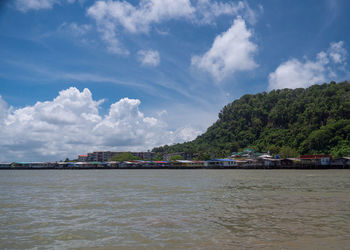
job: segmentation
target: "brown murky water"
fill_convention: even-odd
[[[58,171],[54,170],[24,171],[2,170],[0,174],[0,249],[18,249],[27,248],[50,249],[54,248],[135,249],[317,249],[350,249],[350,170],[299,171],[295,170],[128,170],[116,170]]]

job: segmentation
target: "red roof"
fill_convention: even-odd
[[[304,155],[300,156],[300,159],[315,159],[328,158],[332,158],[332,156],[330,155],[325,155],[319,154],[321,155]]]
[[[79,157],[88,157],[88,155],[79,155]]]

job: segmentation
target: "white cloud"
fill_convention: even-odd
[[[159,65],[160,61],[160,59],[159,52],[155,50],[141,50],[139,51],[138,52],[138,59],[141,63],[143,65],[147,66],[151,66],[155,67]]]
[[[309,61],[301,62],[296,59],[291,59],[279,65],[275,72],[269,74],[269,89],[295,88],[302,87],[306,87],[311,85],[315,83],[321,83],[325,81],[326,77],[325,73],[326,69],[321,61]]]
[[[136,6],[124,1],[97,1],[87,11],[88,15],[94,18],[98,23],[103,25],[111,23],[122,26],[123,28],[132,33],[143,32],[148,32],[151,24],[154,23],[158,23],[162,21],[184,17],[188,17],[194,10],[189,0],[179,0],[175,1],[171,0],[141,0],[138,6]]]
[[[346,64],[346,58],[347,52],[343,46],[344,45],[342,41],[335,43],[331,43],[329,48],[326,52],[322,51],[318,53],[315,60],[306,59],[303,61],[293,58],[279,65],[275,71],[269,74],[269,89],[298,88],[303,87],[307,87],[313,84],[320,83],[330,80],[336,80],[338,71],[343,71]]]
[[[87,24],[78,24],[74,22],[72,23],[68,23],[64,22],[59,26],[58,31],[61,31],[70,33],[71,35],[78,36],[83,36],[85,35],[91,30],[92,26]]]
[[[56,4],[60,4],[65,1],[59,0],[16,0],[15,3],[16,8],[20,11],[25,12],[32,10],[39,10],[46,9],[50,9]],[[70,4],[76,2],[73,0],[67,0],[68,4],[69,2]]]
[[[166,20],[177,19],[183,17],[187,17],[194,11],[189,0],[179,0],[175,1],[171,0],[141,0],[138,6],[136,6],[124,1],[96,1],[87,11],[88,16],[92,17],[96,21],[98,29],[102,35],[102,39],[106,42],[107,48],[111,53],[128,55],[129,54],[128,50],[123,47],[117,37],[117,32],[120,27],[131,33],[146,33],[150,30],[150,25],[154,23],[159,23]]]
[[[337,64],[342,64],[346,62],[347,52],[345,48],[342,46],[344,46],[344,42],[342,41],[340,41],[336,43],[334,42],[330,44],[330,47],[327,52],[332,61]]]
[[[57,97],[51,101],[38,102],[34,105],[16,109],[8,107],[0,96],[0,148],[1,152],[0,161],[39,160],[56,160],[75,157],[79,154],[95,150],[145,150],[157,146],[192,139],[198,132],[188,127],[173,132],[168,129],[167,124],[158,117],[145,116],[140,110],[141,100],[125,98],[112,104],[107,115],[103,116],[99,113],[100,105],[104,100],[97,101],[93,100],[91,92],[86,88],[81,92],[72,86],[71,88],[61,91]]]
[[[203,0],[190,1],[191,0],[141,0],[137,6],[125,1],[96,1],[87,11],[87,15],[94,19],[101,34],[103,39],[106,43],[110,52],[118,54],[127,54],[129,53],[121,44],[118,37],[123,30],[132,33],[148,33],[153,25],[167,21],[176,19],[187,20],[199,24],[212,24],[216,18],[222,15],[241,16],[250,23],[255,24],[257,17],[256,11],[253,11],[245,1],[240,1],[236,3],[224,3],[219,1]]]
[[[23,12],[25,12],[31,10],[48,9],[52,8],[54,4],[58,2],[57,0],[17,0],[15,4],[16,4],[17,9]]]
[[[8,108],[7,103],[3,100],[1,94],[0,97],[0,125],[3,122],[6,117],[8,113]]]
[[[181,128],[180,128],[176,130],[173,134],[175,138],[179,138],[182,141],[189,141],[194,139],[199,135],[203,132],[202,131],[198,129],[192,127],[186,126]]]
[[[215,79],[219,81],[232,74],[238,71],[244,71],[251,70],[257,67],[257,65],[253,57],[257,49],[257,45],[253,43],[250,39],[252,35],[251,31],[247,29],[245,22],[242,18],[237,18],[229,29],[225,32],[217,36],[214,41],[211,48],[202,56],[192,56],[192,65],[196,66],[200,69],[209,72]]]
[[[246,1],[230,2],[222,2],[207,0],[198,0],[196,6],[196,20],[201,23],[208,24],[213,23],[217,17],[224,15],[241,16],[250,23],[252,24],[256,23],[257,16],[256,12],[252,10]]]

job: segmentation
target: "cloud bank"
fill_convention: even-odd
[[[141,104],[140,100],[124,98],[110,105],[108,113],[102,117],[99,112],[100,106],[103,100],[97,101],[93,100],[91,92],[86,88],[81,92],[76,88],[71,88],[61,91],[57,97],[51,101],[38,102],[34,105],[16,109],[8,106],[0,96],[0,148],[1,152],[0,161],[39,160],[57,160],[75,157],[79,154],[97,150],[146,150],[156,146],[194,139],[200,132],[195,130],[190,127],[180,128],[176,131],[171,131],[167,128],[167,124],[158,117],[145,116],[139,109]]]
[[[161,0],[141,0],[137,6],[125,1],[97,1],[87,9],[87,15],[96,21],[97,27],[107,45],[107,49],[112,53],[126,55],[130,53],[121,43],[118,38],[121,32],[125,31],[132,34],[141,33],[148,33],[154,25],[173,20],[185,20],[197,24],[213,24],[216,18],[223,15],[242,16],[251,24],[256,22],[256,12],[252,10],[245,1],[240,1],[236,3],[226,3],[208,0],[199,0],[195,1],[185,0]]]
[[[345,68],[347,64],[346,60],[347,58],[347,51],[345,50],[343,41],[331,43],[327,51],[323,51],[319,52],[314,60],[304,59],[306,60],[300,60],[293,58],[280,64],[275,71],[269,74],[269,89],[298,88],[304,88],[313,84],[322,83],[331,80],[337,80],[341,72],[346,72]]]

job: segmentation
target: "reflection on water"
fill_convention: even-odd
[[[63,171],[56,170],[40,171],[20,171],[2,170],[0,174],[0,248],[87,248],[126,249],[130,248],[155,249],[232,249],[237,248],[298,249],[306,247],[316,249],[349,249],[350,241],[350,170],[316,171],[276,170],[111,170]]]

